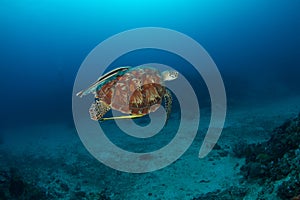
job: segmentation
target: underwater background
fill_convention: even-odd
[[[300,120],[298,115],[300,111],[300,2],[293,0],[222,1],[218,0],[207,1],[156,1],[113,0],[109,1],[74,1],[0,0],[0,66],[1,101],[0,161],[0,199],[293,199],[300,199]],[[197,155],[207,128],[210,116],[210,97],[201,76],[185,66],[185,61],[169,53],[151,49],[133,52],[115,61],[110,67],[135,66],[145,63],[162,63],[173,67],[185,75],[192,85],[200,103],[201,111],[201,121],[196,139],[187,152],[178,160],[166,168],[154,172],[142,174],[133,174],[117,171],[102,164],[89,154],[78,137],[73,121],[72,110],[73,86],[77,72],[86,56],[102,41],[120,32],[140,27],[161,27],[175,30],[188,35],[204,47],[216,64],[224,81],[227,97],[227,118],[220,140],[212,152],[202,160]],[[173,137],[177,127],[180,111],[175,101],[165,138],[159,137],[154,141],[149,142],[149,150],[162,146]],[[125,148],[144,150],[146,142],[127,141],[122,138],[112,136],[111,140]],[[109,122],[103,126],[112,133],[116,124]]]

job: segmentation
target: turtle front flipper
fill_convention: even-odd
[[[167,89],[166,88],[166,92],[164,96],[165,106],[165,107],[167,114],[167,121],[170,117],[172,106],[172,96],[169,90]]]
[[[96,99],[95,101],[96,102],[92,104],[89,110],[90,115],[91,119],[96,121],[101,120],[102,120],[104,115],[111,109],[109,105],[104,102],[100,100]]]

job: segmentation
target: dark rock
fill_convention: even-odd
[[[5,171],[0,171],[0,184],[5,184],[3,183],[9,182],[10,176],[9,178],[9,174]]]
[[[300,180],[297,178],[292,178],[288,181],[286,181],[281,184],[278,188],[277,195],[282,199],[290,199],[300,194]]]
[[[244,198],[248,191],[249,190],[243,187],[229,187],[231,188],[222,191],[218,190],[214,191],[216,192],[211,192],[201,195],[197,197],[193,198],[193,200],[223,200],[242,199]]]
[[[105,189],[102,191],[101,192],[99,196],[100,197],[99,200],[111,200],[110,196],[109,198],[108,190],[106,189]]]
[[[213,148],[215,150],[221,150],[221,146],[216,143]]]
[[[245,177],[247,181],[255,181],[262,185],[264,193],[276,181],[290,177],[288,181],[284,181],[278,188],[273,188],[270,194],[274,190],[281,199],[291,199],[300,194],[300,178],[299,174],[300,168],[300,114],[296,118],[287,121],[273,131],[271,137],[268,141],[258,144],[250,144],[240,148],[243,148],[241,153],[236,155],[246,157],[246,163],[240,168],[241,174]],[[236,146],[233,151],[237,151]]]
[[[77,191],[81,189],[81,187],[79,183],[77,183],[75,189]]]
[[[248,177],[251,178],[256,178],[261,177],[265,174],[265,170],[263,169],[261,164],[256,162],[252,162],[254,163],[249,163],[248,168]]]
[[[35,200],[42,200],[53,199],[49,196],[47,196],[45,191],[41,188],[34,186],[31,185],[26,188],[26,199]]]
[[[63,191],[68,192],[69,190],[69,188],[67,184],[63,183],[61,183],[60,186],[61,187]]]
[[[294,119],[289,120],[279,127],[274,130],[270,140],[259,144],[255,144],[245,145],[242,150],[242,153],[246,159],[246,165],[240,169],[242,170],[246,170],[245,175],[251,178],[256,178],[277,180],[281,179],[285,177],[292,171],[291,162],[295,157],[295,151],[299,148],[300,142],[300,118],[298,117]],[[240,157],[241,153],[236,156]],[[236,149],[233,151],[237,151]]]
[[[239,142],[234,145],[233,144],[232,151],[233,155],[239,158],[246,157],[251,157],[252,155],[253,150],[254,146],[255,145],[249,145],[244,141],[239,141]]]
[[[9,187],[9,191],[11,195],[11,196],[16,197],[17,197],[21,196],[24,192],[25,188],[25,184],[24,183],[21,179],[17,178],[13,178],[10,183]]]
[[[8,199],[5,194],[4,190],[1,188],[0,191],[0,200],[4,200]]]
[[[5,171],[1,171],[0,174],[2,178],[0,179],[2,180],[0,184],[0,200],[11,199],[15,199],[36,200],[40,200],[55,199],[50,197],[52,196],[46,195],[45,189],[42,188],[35,185],[31,183],[27,183],[20,174],[18,170],[15,168],[10,168],[9,172]]]
[[[221,151],[217,153],[221,156],[219,157],[224,157],[228,156],[229,153],[226,151]]]
[[[86,193],[83,191],[77,191],[79,192],[75,192],[75,197],[79,199],[81,199],[85,197],[86,197]]]

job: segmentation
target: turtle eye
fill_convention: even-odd
[[[178,76],[178,72],[176,71],[172,71],[174,72],[170,72],[170,76],[173,78],[177,78]]]

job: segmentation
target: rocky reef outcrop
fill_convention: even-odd
[[[243,178],[240,181],[241,185],[232,187],[222,190],[218,190],[193,197],[193,200],[210,199],[218,200],[219,199],[254,199],[265,200],[269,199],[296,200],[300,200],[300,112],[297,117],[288,120],[280,126],[274,129],[271,134],[270,139],[264,142],[252,144],[248,144],[245,142],[240,142],[233,146],[232,147],[232,155],[245,160],[245,164],[240,167],[240,172]]]
[[[241,172],[247,181],[252,182],[254,181],[259,183],[263,187],[273,187],[275,188],[269,192],[275,192],[280,199],[289,199],[296,198],[300,193],[300,113],[296,118],[288,120],[283,124],[274,130],[271,137],[268,141],[262,143],[245,145],[240,146],[240,152],[236,155],[240,157],[245,157],[246,161],[244,166],[241,167]]]

